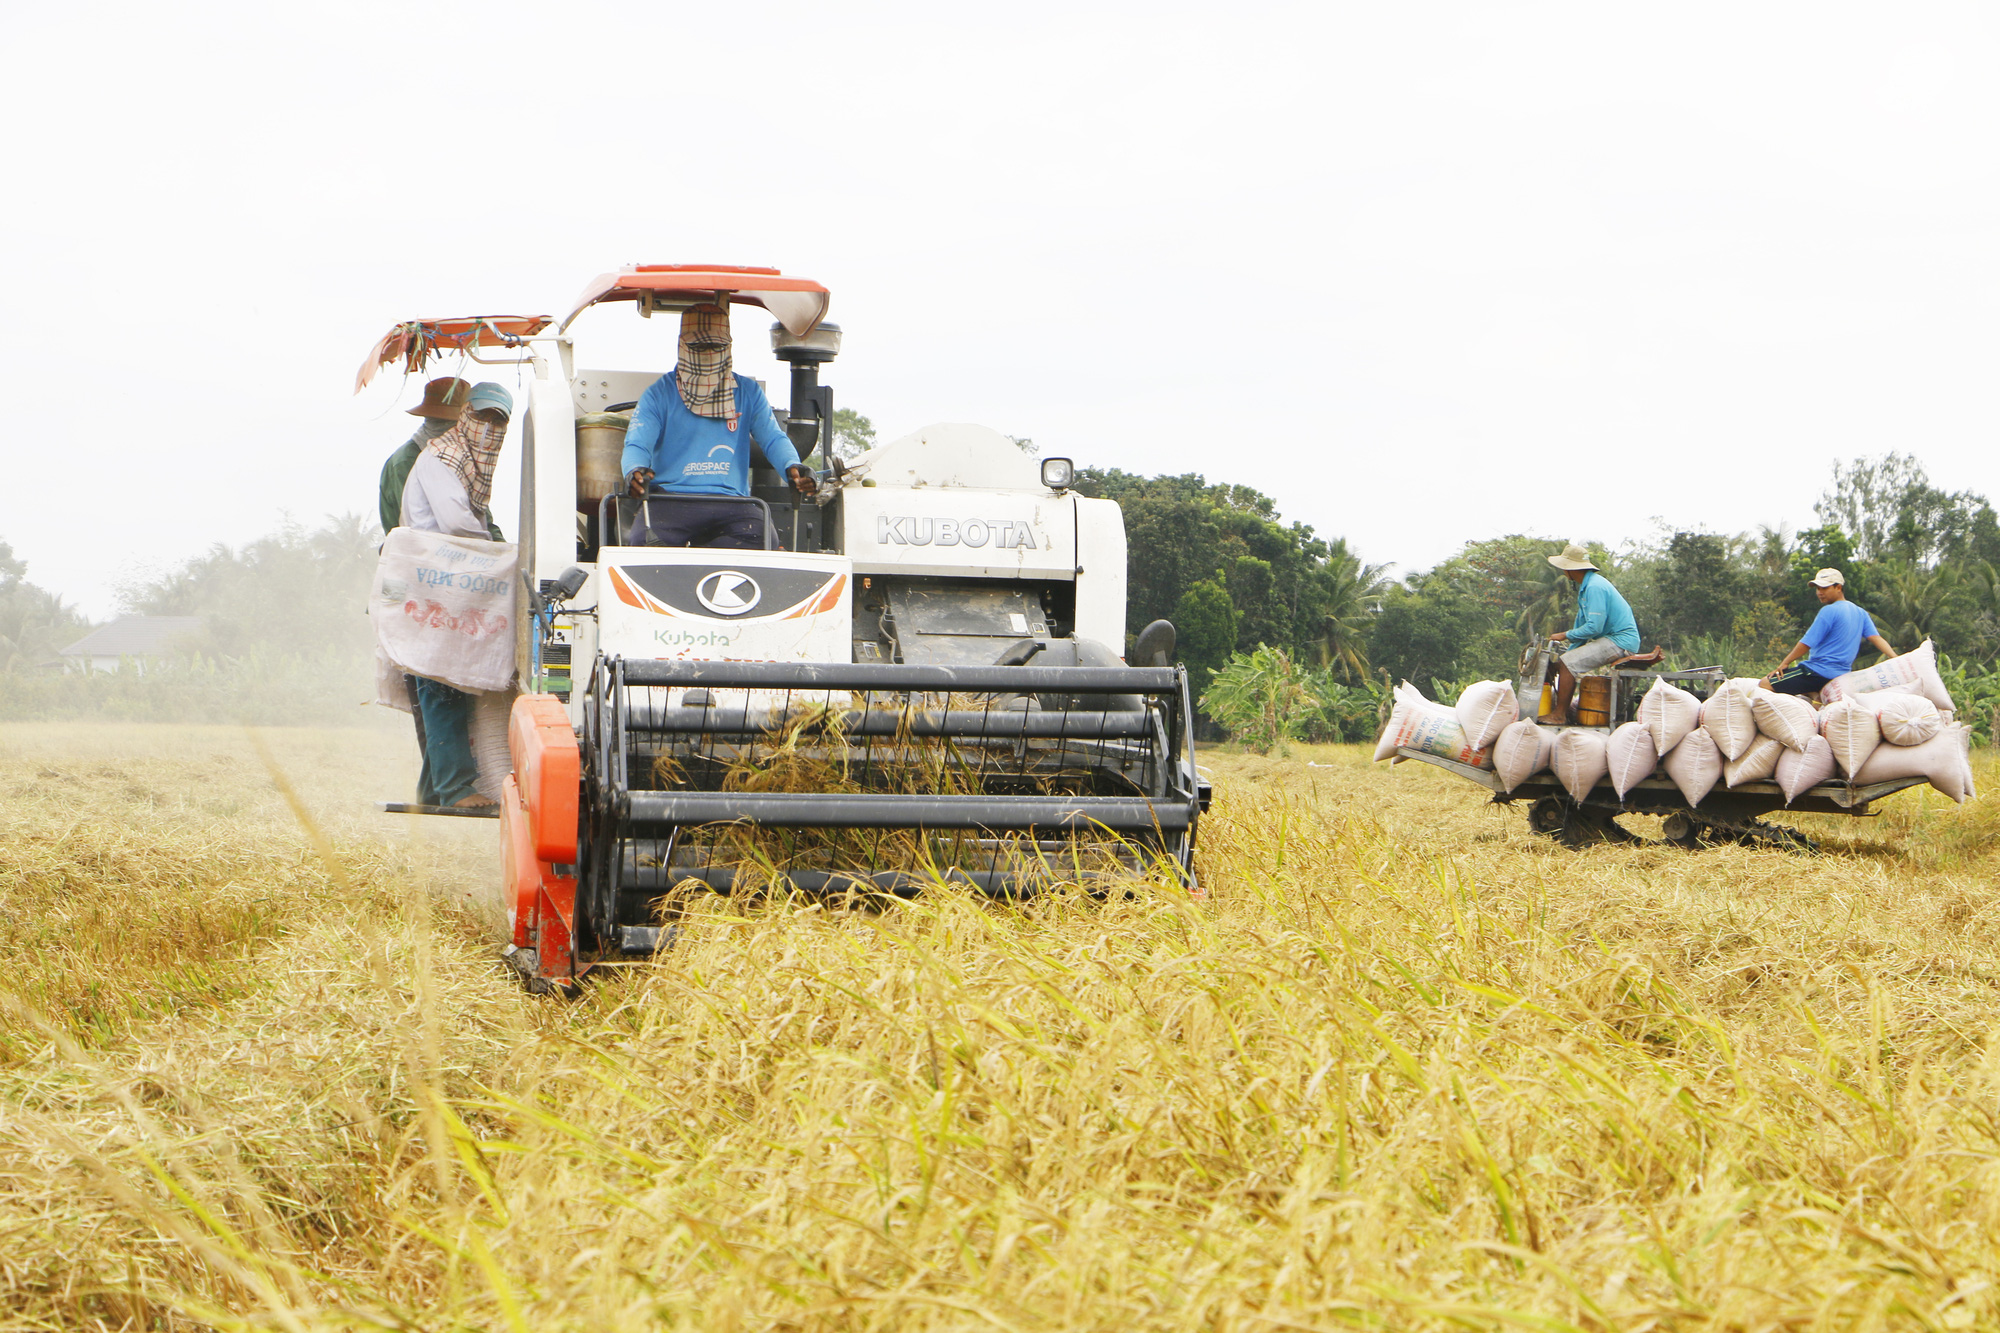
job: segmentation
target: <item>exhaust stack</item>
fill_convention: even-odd
[[[832,462],[832,389],[819,383],[819,367],[838,357],[842,335],[839,325],[823,321],[804,335],[792,335],[780,322],[771,326],[773,355],[791,366],[791,395],[786,431],[803,462],[818,447],[827,465]]]

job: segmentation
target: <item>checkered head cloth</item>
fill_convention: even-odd
[[[727,310],[696,307],[683,312],[677,367],[677,385],[684,405],[695,415],[726,420],[733,427],[737,417],[729,324]]]
[[[493,477],[507,428],[506,419],[490,424],[471,412],[467,412],[451,428],[427,445],[427,451],[435,453],[465,485],[469,501],[476,513],[483,516],[488,512]]]

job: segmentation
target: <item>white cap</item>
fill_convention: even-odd
[[[1844,577],[1839,570],[1831,568],[1822,568],[1811,582],[1812,586],[1823,588],[1834,586],[1844,586]]]

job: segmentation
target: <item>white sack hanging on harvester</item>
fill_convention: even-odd
[[[422,348],[457,347],[487,362],[505,350],[527,373],[514,666],[525,690],[510,723],[513,767],[501,805],[514,964],[531,985],[568,984],[594,966],[647,957],[663,939],[676,896],[692,889],[902,895],[946,881],[1006,899],[1062,881],[1106,887],[1154,874],[1192,887],[1195,828],[1208,794],[1193,765],[1191,702],[1166,621],[1145,627],[1127,656],[1125,527],[1117,504],[1076,494],[1068,459],[1031,459],[997,431],[969,425],[928,426],[850,461],[832,459],[832,395],[818,375],[842,347],[824,286],[770,269],[642,264],[594,279],[565,319],[403,324],[377,345],[362,373]],[[654,367],[591,370],[578,352],[579,325],[610,318],[610,307],[665,318]],[[772,353],[789,368],[789,406],[782,413],[742,367],[733,331],[752,307],[769,312]]]
[[[371,591],[370,608],[379,656],[398,672],[435,679],[469,692],[508,689],[514,681],[516,550],[513,545],[398,527],[386,536]]]

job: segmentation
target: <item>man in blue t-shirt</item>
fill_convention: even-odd
[[[1845,598],[1843,574],[1834,568],[1820,569],[1812,583],[1822,607],[1803,639],[1791,650],[1775,670],[1760,683],[1761,688],[1794,695],[1815,694],[1832,679],[1849,673],[1864,640],[1886,659],[1898,655],[1879,633],[1867,612]]]
[[[631,495],[648,498],[628,537],[629,544],[742,548],[764,546],[762,509],[748,499],[752,441],[801,495],[814,495],[817,483],[779,423],[762,389],[754,379],[734,373],[727,309],[709,304],[684,311],[676,370],[655,381],[642,395],[630,419],[620,463]],[[675,497],[709,497],[690,503],[676,503]]]

